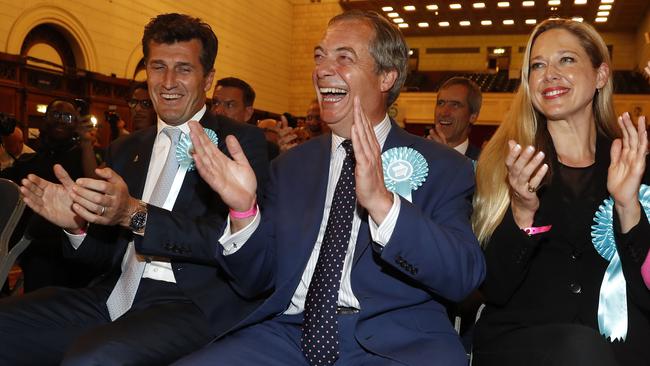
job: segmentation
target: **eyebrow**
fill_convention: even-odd
[[[340,47],[335,49],[335,52],[339,53],[340,52],[348,52],[352,54],[356,57],[358,57],[357,53],[356,52],[353,48],[349,47]],[[314,52],[319,51],[324,52],[322,53],[327,53],[325,49],[323,47],[319,46],[315,46],[314,48]]]

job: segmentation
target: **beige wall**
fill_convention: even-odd
[[[650,61],[650,11],[648,11],[643,22],[640,25],[637,31],[636,40],[636,44],[637,56],[636,61],[638,65],[638,69],[641,70],[646,66],[648,61]]]

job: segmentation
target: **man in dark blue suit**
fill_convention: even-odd
[[[471,128],[477,120],[480,112],[482,101],[482,94],[479,86],[471,80],[464,77],[451,77],[438,90],[435,111],[435,126],[429,130],[428,138],[453,148],[473,161],[477,161],[480,154],[480,148],[472,144],[469,140],[469,133]]]
[[[387,115],[387,107],[396,99],[406,76],[407,48],[400,31],[377,13],[353,11],[332,18],[322,41],[315,47],[313,80],[321,107],[321,116],[333,132],[308,141],[284,153],[272,163],[271,178],[262,212],[255,205],[256,185],[246,159],[234,153],[239,149],[235,138],[226,141],[234,159],[229,159],[209,144],[206,136],[193,122],[190,126],[198,171],[232,209],[221,238],[217,232],[211,240],[219,240],[223,247],[216,256],[240,293],[251,296],[272,290],[270,297],[241,324],[241,328],[178,363],[190,365],[362,365],[467,365],[467,359],[458,337],[448,319],[442,299],[459,301],[479,285],[484,276],[484,258],[470,227],[471,197],[474,185],[471,162],[459,154],[401,130]]]
[[[218,40],[208,25],[187,15],[165,14],[155,18],[146,26],[142,43],[146,66],[150,96],[159,119],[157,124],[117,140],[110,146],[106,160],[109,168],[95,170],[101,179],[82,178],[73,182],[61,166],[55,166],[55,172],[62,185],[49,182],[34,175],[23,181],[22,191],[26,202],[36,212],[64,229],[69,240],[65,247],[72,257],[93,265],[104,273],[91,287],[78,290],[50,288],[19,298],[0,302],[0,364],[120,365],[125,364],[152,365],[168,364],[208,343],[212,339],[232,328],[254,309],[258,302],[242,297],[233,291],[214,256],[218,243],[202,241],[201,227],[220,228],[228,214],[228,207],[192,167],[186,144],[189,140],[188,121],[192,120],[218,137],[216,148],[226,151],[225,137],[233,134],[243,144],[237,153],[250,159],[255,183],[263,187],[268,174],[265,139],[260,129],[206,112],[205,93],[211,87]]]

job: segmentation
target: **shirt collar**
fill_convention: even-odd
[[[385,142],[392,126],[389,116],[386,114],[383,120],[373,128],[378,141],[382,150]],[[332,144],[331,149],[332,155],[345,139],[342,137],[333,133],[332,134]]]
[[[203,117],[207,109],[205,104],[200,110],[187,121],[180,125],[174,126],[180,129],[183,134],[189,134],[190,130],[189,131],[189,126],[187,122],[191,120],[200,121]],[[171,126],[165,122],[158,116],[157,125],[157,135],[159,135],[162,130],[166,127]]]
[[[469,144],[469,140],[467,139],[460,144],[454,147],[454,149],[464,155],[466,152],[468,148]]]

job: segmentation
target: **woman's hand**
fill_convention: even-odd
[[[636,129],[631,119],[627,112],[617,119],[622,132],[622,139],[616,139],[612,144],[610,153],[611,161],[608,171],[607,188],[614,201],[615,208],[620,220],[622,232],[626,233],[640,221],[640,204],[638,200],[638,192],[645,169],[647,148],[648,142],[644,116],[639,117]]]
[[[513,140],[508,141],[510,150],[505,161],[508,171],[508,182],[510,186],[511,196],[511,207],[516,224],[521,228],[529,227],[533,225],[534,216],[539,207],[539,199],[536,192],[544,176],[548,170],[548,164],[542,164],[545,155],[541,151],[536,153],[533,146],[529,146],[522,150],[522,147]]]

